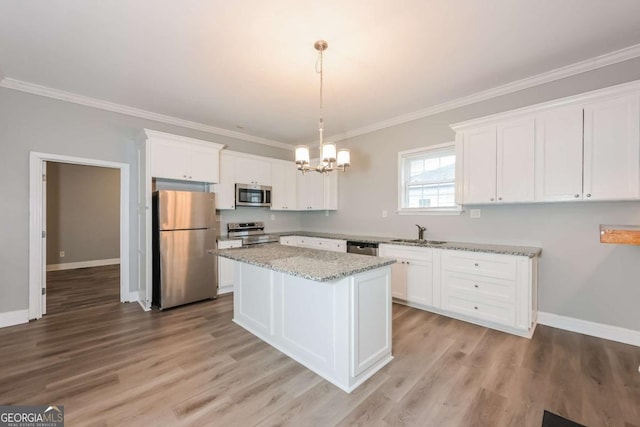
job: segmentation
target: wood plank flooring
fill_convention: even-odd
[[[0,404],[63,404],[68,426],[397,426],[541,426],[543,408],[591,427],[603,426],[640,427],[640,348],[546,327],[539,326],[532,341],[403,306],[394,305],[393,344],[395,360],[350,395],[343,392],[231,322],[233,308],[231,295],[162,312],[144,313],[137,304],[119,304],[117,269],[103,267],[80,271],[75,279],[69,272],[59,295],[49,294],[51,314],[28,324],[0,329]],[[116,288],[116,296],[96,297],[108,287]]]

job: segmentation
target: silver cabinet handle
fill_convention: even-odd
[[[478,263],[474,263],[474,266],[478,267],[480,265]]]
[[[574,196],[575,198],[579,198],[579,194],[575,194]]]
[[[498,200],[502,200],[502,197],[498,197]]]
[[[479,285],[475,284],[474,286],[475,288],[479,288]]]
[[[590,198],[591,196],[590,192],[589,194],[588,192],[586,195],[587,198]]]
[[[478,306],[474,306],[474,309],[477,310],[478,310]]]
[[[494,201],[494,198],[490,198],[490,201]]]

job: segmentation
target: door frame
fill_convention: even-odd
[[[46,228],[43,219],[43,214],[46,210],[46,206],[43,206],[43,189],[46,184],[43,180],[44,165],[46,161],[111,168],[120,170],[120,302],[126,302],[131,301],[130,285],[130,223],[129,219],[130,209],[130,176],[129,165],[124,163],[106,161],[38,152],[30,152],[29,211],[29,319],[38,319],[42,317],[42,294],[43,282],[46,278],[46,248],[41,234]]]

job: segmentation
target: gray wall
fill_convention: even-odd
[[[640,330],[640,318],[638,307],[640,300],[640,246],[608,245],[599,243],[599,224],[640,224],[640,202],[618,202],[535,204],[482,207],[482,218],[470,220],[468,210],[459,216],[397,216],[397,151],[442,143],[455,140],[449,124],[634,80],[640,79],[640,60],[636,59],[533,88],[364,135],[341,142],[352,150],[352,167],[339,177],[339,210],[326,218],[323,213],[306,213],[301,216],[302,229],[417,238],[416,223],[428,226],[428,238],[490,243],[536,245],[543,248],[539,272],[539,302],[541,311],[617,326]],[[382,218],[381,210],[388,210],[388,218]]]
[[[137,244],[137,160],[135,140],[143,128],[147,128],[224,144],[233,150],[282,159],[292,159],[291,151],[259,145],[253,143],[136,118],[12,90],[0,88],[0,194],[4,200],[0,214],[0,300],[0,313],[28,309],[29,165],[29,152],[33,151],[129,164],[131,180],[130,197],[130,284],[133,291],[138,289],[136,252]]]
[[[117,169],[51,162],[47,162],[47,193],[47,244],[46,261],[48,265],[120,258],[120,173]],[[65,251],[65,257],[58,256],[60,251]]]
[[[347,173],[340,175],[340,210],[325,217],[324,212],[295,214],[276,213],[277,220],[271,224],[265,212],[241,210],[222,213],[223,222],[251,218],[258,212],[266,222],[269,231],[292,228],[414,237],[416,222],[427,225],[432,238],[484,242],[538,244],[543,248],[540,270],[540,309],[547,312],[640,330],[637,304],[640,299],[640,247],[598,244],[597,227],[600,223],[640,223],[640,203],[580,203],[483,207],[481,219],[470,219],[467,212],[460,216],[399,216],[395,214],[397,193],[397,151],[454,140],[449,124],[640,78],[640,58],[562,80],[358,137],[345,142],[352,148],[353,165]],[[28,191],[29,151],[35,151],[130,164],[131,182],[130,240],[131,290],[137,290],[136,235],[137,166],[134,140],[144,127],[225,144],[232,150],[291,160],[291,152],[109,112],[6,89],[0,87],[0,193],[5,201],[0,217],[0,313],[28,308]],[[383,208],[389,212],[389,218],[380,218]]]

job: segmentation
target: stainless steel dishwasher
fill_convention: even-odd
[[[364,242],[354,241],[347,241],[347,252],[352,253],[371,256],[378,256],[378,248],[379,244],[377,243]]]

